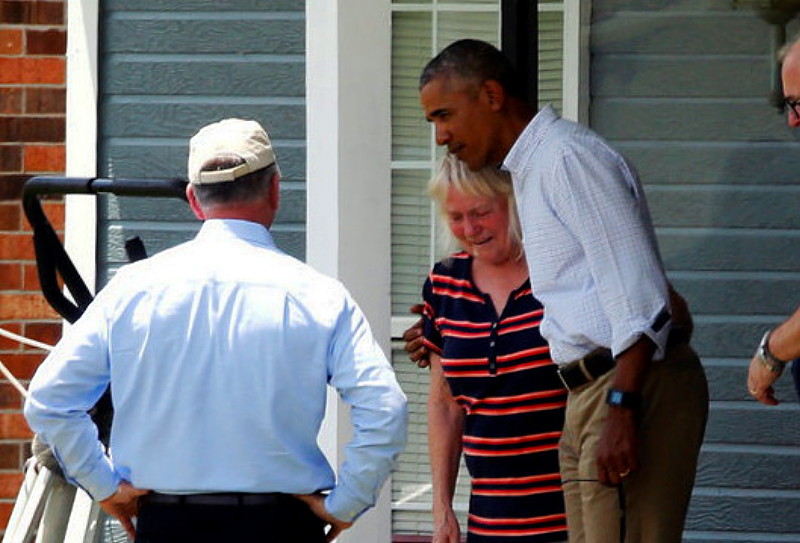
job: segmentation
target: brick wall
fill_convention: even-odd
[[[21,190],[26,179],[35,174],[63,174],[65,163],[65,75],[66,1],[0,0],[0,328],[50,344],[60,337],[61,321],[44,300],[39,290],[30,231],[20,205]],[[5,528],[22,478],[22,465],[29,452],[30,433],[21,414],[21,396],[4,380],[0,380],[0,529]],[[44,352],[0,337],[0,360],[20,379],[26,382],[44,357]],[[63,230],[63,203],[54,200],[44,202],[45,211],[57,230]]]

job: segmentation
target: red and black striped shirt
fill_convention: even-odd
[[[546,543],[566,541],[566,524],[558,465],[558,446],[566,402],[566,391],[559,380],[546,343],[538,331],[543,313],[542,305],[534,298],[528,281],[511,293],[502,314],[498,316],[489,296],[477,289],[471,278],[472,258],[462,251],[434,266],[423,289],[426,344],[441,357],[441,364],[454,398],[465,411],[463,450],[466,464],[472,478],[468,533],[468,543]]]

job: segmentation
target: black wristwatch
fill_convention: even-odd
[[[620,407],[628,409],[637,409],[641,406],[642,400],[641,395],[636,392],[629,392],[616,389],[609,389],[606,398],[606,402],[609,406]]]

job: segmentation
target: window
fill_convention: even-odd
[[[394,340],[417,319],[408,313],[409,306],[419,302],[422,285],[433,263],[444,256],[442,238],[435,211],[426,193],[426,185],[442,152],[436,145],[433,133],[419,106],[418,80],[421,70],[430,58],[452,41],[467,37],[481,39],[500,46],[500,1],[468,0],[446,3],[436,0],[420,1],[396,0],[392,5],[392,87],[391,91],[392,129],[392,280],[391,284],[392,332]],[[392,479],[392,533],[418,535],[431,533],[432,519],[430,514],[431,490],[427,453],[426,401],[429,372],[419,369],[408,361],[400,342],[393,344],[393,360],[398,377],[409,399],[409,444]],[[560,111],[564,102],[564,35],[565,17],[563,1],[539,0],[539,105],[550,103]],[[462,464],[455,501],[463,528],[469,495],[468,477]]]

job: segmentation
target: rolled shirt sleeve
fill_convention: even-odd
[[[351,523],[366,510],[374,505],[383,484],[389,476],[399,454],[405,446],[407,421],[406,398],[396,380],[392,367],[373,337],[365,317],[352,299],[347,295],[347,304],[338,322],[331,345],[330,370],[330,383],[350,407],[350,415],[353,428],[353,439],[345,446],[345,460],[339,470],[336,484],[327,497],[325,503],[327,510],[337,518]]]

